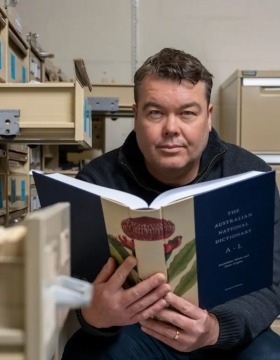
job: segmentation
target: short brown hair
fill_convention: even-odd
[[[211,93],[213,82],[213,76],[202,64],[197,58],[183,51],[170,48],[164,48],[159,52],[148,58],[136,72],[134,76],[134,99],[137,104],[139,93],[139,88],[143,80],[146,76],[150,75],[165,79],[168,79],[180,82],[183,80],[191,81],[194,85],[200,81],[205,83],[206,94],[205,93],[208,104],[210,103]]]

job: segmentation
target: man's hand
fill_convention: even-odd
[[[82,309],[82,314],[85,320],[90,324],[98,328],[107,328],[113,326],[122,326],[136,323],[152,317],[167,305],[166,301],[163,297],[170,291],[170,287],[166,282],[165,276],[160,273],[155,274],[149,278],[128,289],[124,289],[123,286],[128,276],[137,263],[136,258],[130,256],[116,269],[114,258],[110,258],[101,271],[94,282],[93,293],[93,298],[90,307],[86,307]]]
[[[205,310],[203,310],[184,299],[179,297],[172,293],[168,293],[165,297],[165,299],[170,306],[160,311],[154,319],[149,319],[140,322],[144,332],[154,337],[173,348],[183,352],[190,352],[202,347],[215,344],[217,342],[219,334],[219,324],[217,319],[214,315],[209,313]]]

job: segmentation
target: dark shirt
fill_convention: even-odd
[[[212,347],[223,348],[230,348],[250,342],[259,334],[270,326],[273,321],[280,313],[280,249],[279,194],[276,188],[275,196],[274,263],[274,281],[272,286],[230,301],[211,309],[211,312],[217,316],[220,326],[219,341]],[[147,170],[143,156],[137,144],[135,133],[131,132],[123,145],[119,148],[111,151],[93,160],[77,174],[77,178],[89,182],[135,194],[149,203],[162,192],[172,188],[155,179]],[[251,170],[264,171],[272,170],[262,159],[242,148],[222,141],[214,129],[210,133],[209,139],[200,161],[199,173],[192,183],[202,182],[246,172]],[[82,327],[94,334],[94,328],[91,327],[79,316]],[[104,330],[104,335],[114,333],[109,330]],[[96,329],[96,334],[100,334],[100,330]]]

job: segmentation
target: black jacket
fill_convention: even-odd
[[[280,246],[279,197],[278,192],[276,188],[275,203],[275,235],[274,270],[274,282],[273,286],[228,302],[211,309],[212,313],[216,315],[220,324],[220,333],[218,343],[213,347],[230,348],[249,342],[269,326],[280,313]],[[131,193],[141,197],[149,203],[162,192],[171,188],[152,177],[146,168],[143,156],[137,144],[135,133],[131,132],[122,147],[109,152],[93,160],[78,173],[77,178],[93,183]],[[262,159],[244,149],[232,144],[225,143],[220,139],[215,130],[211,130],[207,146],[202,154],[198,176],[192,183],[202,182],[241,173],[252,170],[267,171],[272,170]],[[82,326],[86,329],[90,329],[79,315]]]

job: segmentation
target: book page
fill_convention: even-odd
[[[196,184],[184,186],[169,190],[159,195],[149,206],[156,209],[171,203],[187,197],[196,195],[222,187],[228,185],[263,174],[265,172],[255,171],[250,171],[245,173],[244,173],[214,180],[209,181]]]
[[[121,204],[128,206],[132,209],[143,208],[147,208],[148,204],[144,200],[139,197],[122,191],[109,188],[94,184],[78,179],[65,175],[57,173],[46,175],[49,177],[68,184],[70,185],[100,196],[114,201]]]
[[[198,293],[196,269],[195,232],[195,224],[194,201],[192,197],[186,201],[182,201],[177,204],[173,203],[161,209],[150,209],[132,210],[127,207],[121,206],[116,203],[103,198],[102,205],[111,256],[113,256],[119,265],[130,255],[137,257],[137,265],[130,275],[130,285],[134,284],[158,272],[164,273],[174,293],[185,298],[198,306]]]

